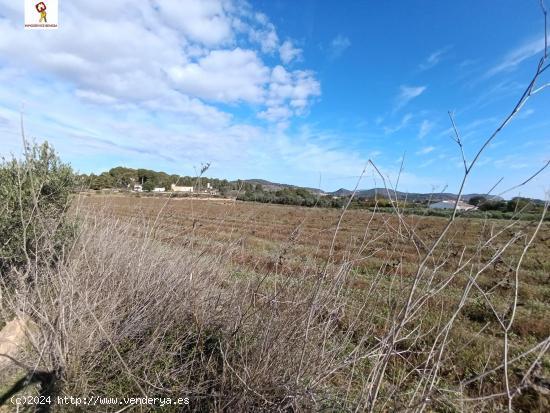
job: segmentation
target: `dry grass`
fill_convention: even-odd
[[[69,395],[189,397],[192,411],[366,411],[498,411],[507,407],[507,384],[513,392],[512,403],[516,411],[544,411],[550,406],[545,381],[549,374],[548,286],[548,224],[530,223],[457,219],[429,260],[420,278],[415,275],[429,246],[446,222],[440,218],[395,216],[361,211],[346,211],[337,234],[335,228],[342,211],[208,201],[100,196],[79,198],[73,211],[82,222],[82,233],[65,259],[52,268],[34,268],[23,274],[12,274],[12,288],[2,296],[2,317],[31,316],[37,326],[26,354],[20,356],[24,363],[55,374],[55,394]],[[502,324],[508,321],[517,290],[518,302],[505,348]],[[515,289],[515,270],[529,239],[537,235],[518,272],[520,288]]]

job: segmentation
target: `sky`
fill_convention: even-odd
[[[330,190],[353,188],[364,171],[359,188],[382,186],[381,178],[367,162],[371,159],[389,184],[410,192],[456,192],[464,170],[460,149],[454,141],[448,111],[452,112],[462,139],[466,160],[471,160],[482,144],[510,111],[529,82],[544,51],[543,17],[538,0],[447,1],[265,0],[60,1],[58,30],[24,30],[24,1],[0,0],[0,155],[9,156],[21,153],[20,118],[22,114],[28,139],[51,142],[62,158],[82,173],[98,173],[119,165],[190,175],[203,163],[210,162],[209,176],[230,179],[257,178]],[[493,193],[499,193],[527,179],[550,159],[550,87],[531,97],[519,114],[483,153],[466,186],[465,193],[485,193],[503,178]],[[528,184],[502,195],[507,198],[518,195],[544,199],[550,187],[550,173],[547,169]],[[550,73],[544,73],[540,86],[550,81]]]

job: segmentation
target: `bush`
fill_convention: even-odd
[[[143,184],[142,189],[145,191],[153,191],[156,186],[154,182],[150,180],[148,181],[147,181]]]
[[[479,206],[479,210],[484,211],[501,211],[503,212],[508,210],[508,204],[506,201],[502,200],[492,200],[480,204]]]
[[[42,264],[55,259],[74,233],[74,227],[66,218],[65,213],[71,190],[75,182],[73,171],[69,165],[62,163],[51,146],[46,142],[41,145],[26,146],[26,157],[22,160],[13,159],[9,160],[3,159],[0,165],[0,241],[0,275],[5,274],[10,267],[20,267],[31,262]]]
[[[302,188],[287,188],[273,192],[260,190],[254,190],[250,189],[237,196],[237,200],[267,203],[313,207],[315,206],[325,208],[340,208],[348,201],[343,198],[334,199],[331,197],[322,197]],[[355,203],[351,206],[354,207]]]
[[[471,198],[470,199],[468,202],[470,205],[477,206],[486,202],[487,201],[486,197],[482,196],[475,196]]]

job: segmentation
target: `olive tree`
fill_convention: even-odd
[[[75,176],[70,166],[61,161],[52,147],[46,142],[40,145],[25,145],[25,156],[21,159],[12,158],[8,160],[4,158],[0,161],[0,276],[13,267],[19,267],[33,263],[41,265],[56,259],[74,232],[74,226],[67,218],[66,212],[71,191],[75,183]]]

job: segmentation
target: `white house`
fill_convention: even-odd
[[[176,186],[175,184],[171,184],[171,190],[175,192],[187,192],[189,193],[193,192],[193,187],[191,186]]]
[[[165,188],[163,187],[155,187],[153,190],[153,192],[165,192]]]
[[[134,184],[133,189],[133,191],[138,192],[142,192],[143,190],[142,185],[136,184]]]
[[[445,200],[443,201],[434,203],[429,205],[430,210],[431,209],[447,209],[451,210],[455,208],[456,201],[452,200]],[[462,211],[466,211],[474,209],[476,209],[476,207],[472,205],[466,203],[462,201],[458,201],[457,208],[457,210]]]

